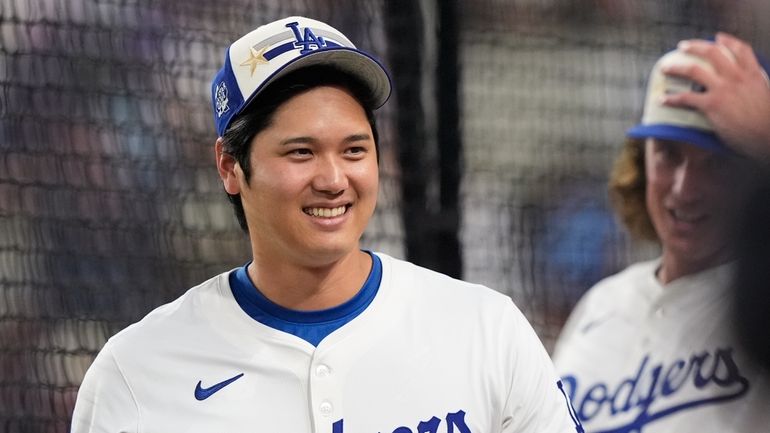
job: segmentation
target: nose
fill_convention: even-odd
[[[678,167],[675,173],[672,189],[674,196],[683,201],[693,201],[699,198],[704,187],[708,187],[705,183],[707,179],[704,176],[703,169],[690,161],[686,161]]]
[[[315,168],[315,173],[313,177],[312,186],[314,190],[331,195],[339,195],[349,186],[348,177],[345,169],[344,162],[333,156],[328,156],[320,158]]]

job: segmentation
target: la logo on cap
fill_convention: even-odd
[[[296,40],[293,47],[298,48],[303,47],[299,54],[303,55],[313,50],[326,47],[326,43],[323,37],[317,37],[313,32],[311,28],[307,27],[304,28],[304,37],[300,31],[298,22],[292,22],[285,26],[291,28],[295,36]]]

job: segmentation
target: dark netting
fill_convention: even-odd
[[[78,386],[93,357],[110,335],[199,282],[248,260],[249,250],[218,181],[213,158],[214,129],[208,98],[209,81],[222,61],[227,44],[258,25],[288,15],[305,15],[329,22],[393,69],[397,93],[380,113],[382,185],[380,206],[364,238],[365,247],[413,260],[511,294],[549,346],[574,302],[590,285],[639,256],[655,252],[629,243],[608,210],[604,183],[624,130],[639,117],[645,75],[658,55],[684,37],[711,35],[716,28],[732,31],[767,53],[769,7],[766,1],[603,1],[495,0],[458,3],[454,22],[447,21],[447,2],[429,1],[402,2],[341,0],[0,0],[0,411],[0,432],[66,432]],[[441,76],[452,72],[461,77],[454,90]],[[457,71],[445,59],[455,45]],[[451,121],[453,103],[459,110],[459,121]]]
[[[660,54],[674,48],[680,39],[713,36],[717,30],[728,31],[751,42],[759,53],[770,53],[770,29],[765,23],[770,14],[770,2],[759,0],[738,4],[722,0],[700,1],[601,1],[462,1],[461,25],[462,117],[464,157],[462,201],[462,241],[465,279],[484,283],[511,295],[550,348],[572,306],[591,285],[633,261],[657,254],[654,245],[632,244],[609,208],[606,190],[609,169],[624,140],[624,131],[640,119],[647,75]]]

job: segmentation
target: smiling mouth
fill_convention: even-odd
[[[703,221],[708,217],[704,214],[700,213],[693,213],[674,210],[669,210],[670,215],[676,220],[687,223],[697,223]]]
[[[343,205],[338,207],[332,208],[321,208],[317,207],[309,208],[304,208],[303,212],[310,216],[324,218],[332,218],[337,217],[342,215],[346,212],[349,207],[348,205]]]

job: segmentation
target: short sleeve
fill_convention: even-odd
[[[511,375],[510,388],[505,406],[502,433],[580,433],[584,431],[577,419],[571,404],[566,394],[562,389],[561,382],[556,374],[551,360],[532,327],[520,311],[511,303],[510,314],[507,314],[503,324],[507,331],[506,340],[510,341],[511,361]]]
[[[138,406],[113,354],[108,343],[97,356],[87,372],[79,389],[72,419],[71,433],[138,433],[139,414]]]

